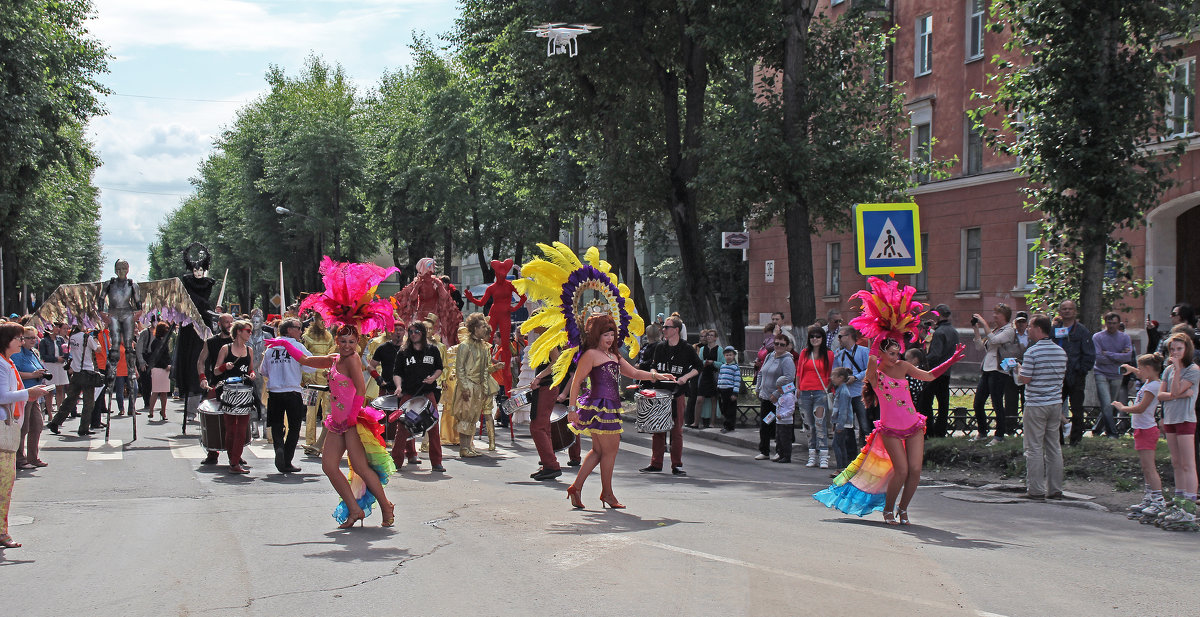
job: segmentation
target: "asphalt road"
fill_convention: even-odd
[[[627,429],[617,464],[615,491],[628,510],[601,510],[598,475],[588,479],[582,512],[570,509],[565,494],[573,469],[555,483],[530,480],[538,462],[527,434],[511,442],[505,429],[497,454],[464,461],[448,455],[445,474],[430,473],[428,462],[393,477],[387,492],[398,505],[396,527],[382,529],[377,511],[360,530],[338,531],[330,514],[337,500],[314,459],[300,458],[302,474],[276,474],[266,445],[257,441],[246,456],[253,467],[249,476],[229,476],[224,465],[201,467],[196,436],[181,436],[174,402],[171,424],[147,424],[139,417],[139,439],[125,450],[116,441],[130,438],[129,420],[114,425],[111,442],[45,434],[43,459],[51,466],[18,474],[11,513],[12,535],[26,546],[0,552],[5,615],[369,615],[841,615],[1194,615],[1199,580],[1196,556],[1200,534],[1176,534],[1133,523],[1116,514],[1055,503],[983,503],[962,500],[962,487],[923,485],[910,509],[912,526],[886,527],[878,516],[858,519],[827,509],[809,496],[829,484],[829,471],[752,460],[753,451],[693,438],[684,454],[687,478],[637,472],[647,463],[650,440]]]

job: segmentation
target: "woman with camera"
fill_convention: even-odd
[[[985,445],[992,446],[1004,440],[1007,418],[1017,411],[1006,406],[1006,394],[1009,390],[1016,391],[1016,384],[1009,372],[1009,364],[1020,355],[1020,346],[1015,329],[1011,323],[1012,309],[1003,303],[994,306],[991,331],[986,330],[988,324],[980,314],[973,314],[971,321],[975,345],[985,351],[981,365],[982,373],[976,391],[973,405],[979,434],[977,441],[987,440],[988,422],[985,410],[986,401],[990,396],[996,419],[996,428],[992,440]]]
[[[0,365],[0,548],[17,548],[22,546],[8,535],[8,516],[12,489],[16,472],[16,457],[27,402],[37,400],[54,392],[54,385],[36,385],[25,389],[18,370],[11,357],[21,349],[24,328],[18,323],[2,323],[0,327],[0,356],[4,357]],[[29,413],[40,413],[39,409],[31,409]]]

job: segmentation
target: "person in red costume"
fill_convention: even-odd
[[[481,308],[491,301],[491,306],[488,313],[488,321],[493,333],[493,340],[499,353],[497,360],[505,365],[506,369],[499,371],[494,375],[499,383],[504,386],[506,394],[512,390],[512,372],[506,368],[511,366],[512,355],[511,334],[511,314],[525,305],[526,297],[518,294],[519,299],[516,305],[512,305],[512,296],[517,293],[513,283],[506,278],[513,265],[513,258],[502,261],[492,260],[490,264],[495,276],[495,281],[488,286],[482,298],[475,298],[469,290],[464,290],[466,299]]]
[[[412,281],[392,297],[392,302],[401,319],[410,323],[421,320],[431,313],[437,315],[439,332],[443,341],[457,340],[457,329],[463,318],[444,282],[436,276],[436,261],[431,258],[422,258],[416,265],[417,275]]]

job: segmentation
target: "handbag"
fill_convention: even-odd
[[[79,372],[80,384],[86,388],[93,388],[105,386],[105,379],[104,374],[94,370],[88,370],[84,369]]]

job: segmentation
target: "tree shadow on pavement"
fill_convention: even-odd
[[[678,524],[700,524],[702,521],[683,521],[678,519],[664,518],[644,519],[637,515],[624,510],[609,510],[597,511],[584,509],[580,511],[583,517],[582,521],[571,523],[551,523],[547,530],[551,533],[558,534],[581,535],[637,532],[672,526]]]
[[[889,526],[881,520],[851,519],[826,519],[822,522],[827,522],[874,527],[880,527],[894,530],[911,536],[925,544],[952,548],[967,549],[997,550],[1009,547],[1028,547],[1027,545],[976,538],[966,538],[952,531],[916,524],[912,525]]]

